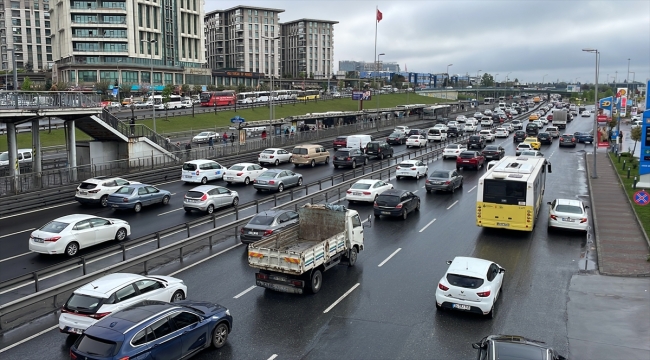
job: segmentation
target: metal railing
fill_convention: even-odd
[[[162,136],[146,126],[142,124],[134,124],[132,125],[120,120],[104,108],[100,114],[101,121],[102,120],[127,137],[145,137],[152,141],[162,148],[171,153],[180,151],[179,146],[167,140]]]
[[[5,110],[17,109],[24,110],[52,109],[69,108],[101,108],[101,98],[100,94],[66,91],[0,91],[0,111]]]

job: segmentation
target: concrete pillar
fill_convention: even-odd
[[[31,126],[32,134],[33,153],[32,156],[32,170],[34,174],[34,180],[36,187],[40,187],[41,183],[42,171],[42,161],[39,125],[40,127],[40,119],[32,120],[32,128]]]
[[[12,182],[13,186],[13,192],[17,193],[18,185],[18,176],[20,173],[20,169],[17,158],[17,146],[16,131],[16,127],[14,123],[7,123],[6,126],[7,134],[8,156],[8,163],[9,175],[13,178]]]
[[[75,120],[70,120],[66,122],[67,126],[67,137],[68,159],[68,166],[70,170],[70,174],[71,180],[76,181],[77,170],[76,167],[77,166],[76,161],[76,149],[75,126]]]

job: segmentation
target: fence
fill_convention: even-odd
[[[0,91],[0,110],[10,110],[14,109],[23,111],[27,111],[43,109],[78,108],[101,108],[101,98],[100,94],[63,91]]]

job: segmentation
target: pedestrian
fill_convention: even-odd
[[[234,131],[230,136],[231,146],[234,146],[235,138]]]
[[[135,118],[133,117],[131,117],[130,121],[131,135],[134,136],[135,134]]]
[[[294,135],[294,131],[292,128],[290,134],[290,135],[292,139]]]
[[[224,130],[223,137],[223,144],[225,145],[227,144],[228,136],[226,132]]]
[[[167,143],[171,143],[171,141],[170,137],[166,137],[166,139]]]
[[[212,136],[209,139],[208,143],[209,147],[209,149],[215,150],[214,149],[214,140]]]
[[[263,130],[261,134],[261,137],[264,142],[266,141],[266,139],[267,135],[266,130]]]

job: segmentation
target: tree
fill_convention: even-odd
[[[481,86],[488,87],[494,86],[494,79],[492,75],[488,73],[484,73],[482,77],[481,78]]]
[[[103,95],[101,96],[103,97],[107,95],[108,95],[108,91],[111,84],[110,82],[106,80],[102,80],[102,81],[95,83],[95,90]]]
[[[131,96],[132,88],[133,84],[129,83],[122,83],[119,88],[120,96],[121,94],[122,98],[130,98]]]
[[[246,92],[246,88],[245,84],[241,83],[238,86],[236,91],[239,93]]]
[[[267,82],[263,82],[261,83],[260,83],[259,87],[259,91],[269,91],[269,84]]]
[[[202,86],[200,85],[194,85],[192,91],[193,93],[200,94],[202,91]]]
[[[67,91],[69,88],[69,83],[62,81],[60,81],[55,84],[53,84],[50,90],[53,91]]]
[[[150,89],[150,86],[147,84],[141,83],[139,89],[140,93],[145,95],[149,93]]]
[[[211,84],[207,86],[207,90],[210,91],[215,91],[217,90],[217,86],[216,86],[212,84]]]
[[[52,86],[52,82],[50,78],[47,78],[44,86],[44,90],[50,90]]]
[[[518,84],[519,82],[518,78],[515,78],[514,80],[514,84]]]
[[[21,86],[21,90],[24,91],[28,91],[32,89],[32,85],[33,85],[31,80],[29,77],[25,77]]]
[[[186,84],[183,84],[181,87],[181,91],[184,96],[189,96],[190,92],[190,85]]]
[[[222,91],[226,89],[227,88],[223,85],[218,85],[216,88],[217,91]]]
[[[642,127],[640,126],[636,126],[632,128],[631,129],[630,133],[630,137],[634,142],[634,149],[632,150],[632,154],[634,154],[636,149],[637,143],[637,142],[641,140],[642,132]]]

